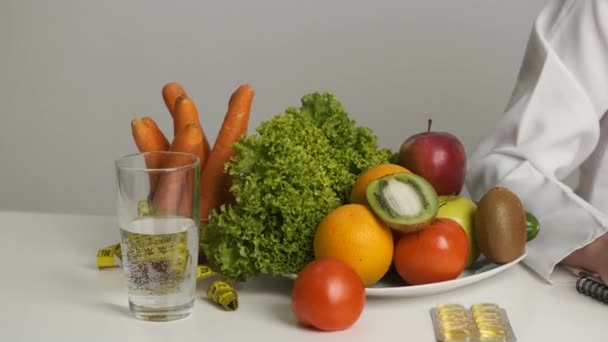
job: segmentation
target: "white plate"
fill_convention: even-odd
[[[462,272],[458,278],[452,280],[422,285],[404,285],[400,279],[384,279],[370,287],[366,288],[366,293],[368,297],[415,297],[441,293],[456,289],[482,280],[491,277],[504,271],[515,265],[525,258],[527,250],[522,255],[515,260],[509,263],[501,265],[495,264],[490,262],[482,256],[477,262],[467,269]],[[295,274],[288,277],[295,280]]]

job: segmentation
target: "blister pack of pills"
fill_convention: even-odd
[[[514,334],[505,310],[496,304],[492,303],[477,303],[466,309],[464,305],[458,304],[440,304],[430,310],[433,325],[437,341],[444,342],[515,342],[516,338]]]

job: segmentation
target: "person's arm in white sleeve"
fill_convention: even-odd
[[[489,188],[500,185],[506,186],[520,197],[526,209],[538,217],[541,224],[541,233],[527,245],[528,255],[524,262],[549,282],[555,265],[578,249],[591,243],[608,231],[608,216],[576,193],[562,181],[581,165],[594,152],[600,137],[600,121],[608,109],[608,0],[552,1],[538,16],[529,40],[519,77],[511,99],[495,130],[485,137],[469,157],[466,184],[471,197],[477,201]]]

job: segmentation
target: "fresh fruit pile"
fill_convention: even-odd
[[[430,119],[427,131],[412,136],[404,141],[395,160],[391,163],[376,165],[365,170],[357,177],[350,194],[349,201],[328,213],[317,227],[314,239],[315,260],[307,265],[298,275],[292,295],[292,304],[295,315],[301,322],[323,330],[343,330],[355,323],[364,308],[361,299],[365,287],[370,287],[389,275],[392,266],[405,285],[421,285],[457,279],[467,267],[471,267],[482,255],[491,262],[501,264],[512,262],[523,254],[526,242],[534,238],[541,227],[534,215],[525,211],[520,199],[507,188],[498,186],[488,190],[477,203],[461,194],[465,179],[466,159],[464,147],[457,137],[447,132],[432,132]],[[307,306],[315,295],[323,314]],[[345,276],[347,268],[358,275],[360,279]],[[344,292],[335,292],[334,288],[345,288]],[[345,295],[351,296],[352,301],[345,299]]]

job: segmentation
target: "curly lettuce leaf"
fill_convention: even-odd
[[[305,95],[302,99],[302,108],[289,108],[288,112],[310,118],[323,131],[329,142],[337,162],[350,173],[351,177],[342,183],[337,182],[336,186],[342,200],[346,201],[356,178],[360,173],[368,168],[391,160],[392,152],[388,149],[378,149],[377,137],[369,127],[356,126],[356,122],[350,118],[348,113],[334,95],[330,93],[313,93]]]

